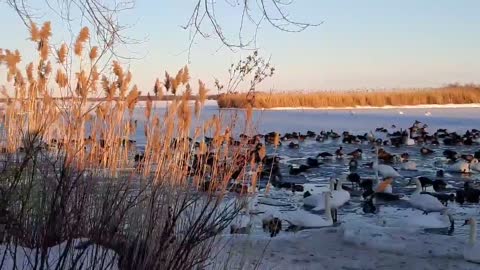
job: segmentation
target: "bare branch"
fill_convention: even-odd
[[[324,22],[315,24],[297,21],[289,17],[286,10],[295,0],[286,1],[278,0],[239,0],[235,1],[227,0],[222,1],[206,0],[198,0],[195,5],[191,16],[187,23],[183,28],[188,29],[193,33],[191,36],[191,45],[197,37],[196,33],[205,38],[211,36],[205,33],[210,26],[213,35],[218,38],[222,44],[232,49],[236,48],[247,49],[256,49],[256,41],[257,33],[262,23],[266,21],[276,29],[287,32],[301,32],[310,27],[317,26]],[[222,27],[222,23],[218,15],[215,11],[218,5],[225,4],[231,9],[236,10],[232,14],[240,13],[238,32],[238,39],[233,39],[226,36],[226,32]],[[249,39],[245,39],[245,33],[249,31],[251,32]],[[232,13],[229,10],[229,21]],[[209,20],[204,20],[205,16]],[[248,29],[253,27],[253,31]]]

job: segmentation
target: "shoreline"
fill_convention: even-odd
[[[262,111],[281,111],[304,110],[312,110],[310,111],[319,110],[378,110],[407,109],[450,109],[473,108],[480,108],[480,103],[471,103],[467,104],[431,104],[411,105],[407,105],[393,106],[391,105],[378,107],[374,106],[364,106],[342,107],[283,107],[261,108],[253,108],[253,110]],[[244,108],[231,108],[220,108],[223,110],[233,110],[246,109]]]

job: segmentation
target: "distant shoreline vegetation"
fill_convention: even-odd
[[[413,89],[382,90],[337,91],[299,92],[278,92],[274,93],[256,92],[252,107],[257,108],[267,109],[274,108],[302,107],[317,108],[322,108],[331,107],[335,108],[365,106],[377,107],[392,106],[427,105],[464,104],[480,103],[480,85],[459,85],[456,84],[443,87],[435,88]],[[231,94],[223,94],[218,96],[217,103],[220,108],[246,108],[249,103],[246,93],[235,93]]]

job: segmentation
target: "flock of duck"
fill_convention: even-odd
[[[281,135],[279,142],[274,132],[249,138],[257,144],[256,150],[263,145],[279,144],[299,158],[291,159],[278,154],[277,150],[260,160],[265,165],[259,195],[250,200],[244,213],[232,224],[231,233],[242,233],[249,232],[255,220],[260,221],[264,230],[273,237],[284,231],[294,231],[309,228],[318,228],[332,226],[341,223],[349,237],[361,237],[361,235],[380,235],[387,241],[404,234],[438,230],[451,236],[456,228],[451,206],[460,207],[464,205],[474,206],[480,202],[480,190],[475,184],[475,174],[480,172],[480,151],[473,151],[480,143],[480,130],[469,130],[463,134],[440,129],[430,135],[427,125],[417,121],[410,128],[389,133],[387,128],[381,127],[371,132],[359,135],[344,132],[340,134],[333,131],[323,131],[317,134],[311,130],[304,134],[294,132]],[[475,215],[467,218],[462,224],[470,226],[470,238],[464,248],[463,255],[466,260],[480,264],[480,243],[476,242],[477,229]],[[359,221],[339,221],[338,211],[346,207],[350,209],[352,200],[360,201],[361,215],[369,218],[374,217],[381,221],[376,224],[364,224]],[[344,167],[328,177],[328,186],[313,185],[306,180],[305,175],[311,173],[322,176],[322,169],[337,163]],[[337,147],[334,151],[322,152],[310,157],[301,156],[301,148],[314,146],[318,143],[326,142]],[[413,157],[433,163],[434,170],[430,173],[426,171],[423,163],[417,164]],[[294,204],[285,203],[284,196],[297,197]],[[416,190],[410,192],[413,183]],[[297,164],[291,161],[302,161]]]

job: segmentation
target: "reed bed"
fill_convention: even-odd
[[[0,65],[6,68],[7,84],[1,87],[1,92],[6,101],[0,120],[0,258],[0,268],[12,268],[12,258],[22,258],[20,263],[30,269],[182,269],[203,268],[212,255],[211,251],[216,239],[244,207],[245,192],[234,198],[229,193],[233,173],[242,165],[249,170],[258,171],[262,166],[247,158],[252,147],[245,141],[233,145],[233,126],[224,125],[219,114],[193,127],[191,118],[199,118],[208,93],[207,87],[201,80],[195,83],[198,96],[193,107],[189,105],[193,90],[188,67],[183,67],[174,77],[166,73],[163,80],[158,79],[153,86],[157,99],[168,93],[176,97],[168,103],[167,111],[161,114],[154,110],[154,98],[147,95],[144,122],[133,119],[133,113],[142,91],[133,83],[133,75],[118,62],[107,62],[107,70],[100,66],[105,50],[92,45],[88,28],[82,28],[72,47],[62,44],[55,49],[50,42],[52,32],[50,23],[46,22],[40,27],[32,22],[30,39],[38,48],[38,60],[21,69],[21,53],[17,50],[0,49]],[[147,141],[144,153],[137,154],[133,135],[141,124]],[[252,186],[251,192],[255,192],[255,177],[249,177],[245,168],[236,179],[237,184]],[[251,111],[247,112],[244,132],[248,134]],[[92,97],[101,98],[101,102],[93,104],[87,101]],[[63,249],[51,251],[59,244]],[[31,254],[25,254],[25,249],[31,250]]]
[[[332,91],[326,92],[293,92],[269,93],[257,92],[253,101],[249,101],[246,94],[226,94],[219,96],[217,100],[219,107],[224,108],[245,108],[250,104],[256,108],[295,107],[310,107],[317,108],[336,107],[334,108],[365,106],[379,107],[388,106],[423,105],[442,104],[465,104],[480,103],[480,86],[472,85],[462,86],[458,85],[439,88],[394,90],[390,91],[372,91],[336,92]]]

